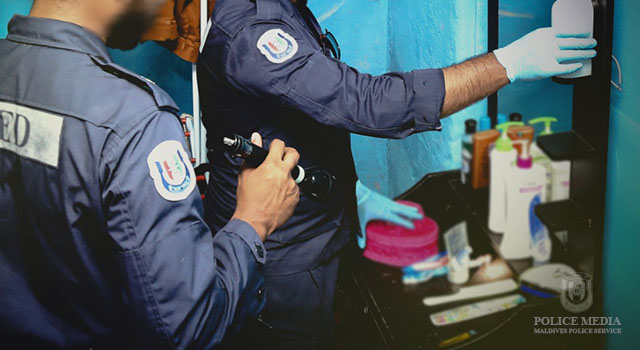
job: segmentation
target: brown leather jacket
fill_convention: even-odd
[[[142,41],[152,40],[158,42],[169,49],[181,58],[190,62],[196,62],[198,57],[200,42],[200,0],[169,0],[162,7],[158,16],[149,30],[142,36]],[[216,0],[208,0],[208,14],[207,19],[211,14]]]

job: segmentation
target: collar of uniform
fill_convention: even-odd
[[[7,40],[29,44],[64,49],[88,54],[101,57],[107,60],[111,60],[110,56],[104,43],[98,36],[78,25],[68,22],[45,18],[18,15],[14,15],[10,22],[9,21]]]
[[[289,16],[294,16],[300,12],[298,8],[302,6],[306,6],[306,0],[302,1],[302,0],[297,4],[293,4],[291,0],[251,0],[256,3],[257,9],[257,13],[258,19],[273,19],[277,12],[281,12]]]
[[[319,38],[322,34],[321,28],[313,16],[311,11],[308,9],[306,0],[300,0],[295,4],[290,0],[251,0],[256,2],[257,12],[257,19],[264,20],[281,19],[283,14],[296,19],[309,29],[315,37]]]

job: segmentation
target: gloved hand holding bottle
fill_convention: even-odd
[[[417,208],[398,203],[380,194],[373,191],[358,181],[356,185],[356,194],[361,234],[358,238],[358,245],[362,250],[366,245],[366,226],[369,221],[374,220],[381,220],[396,224],[409,229],[414,229],[413,220],[423,219],[423,216]]]
[[[540,28],[528,34],[505,47],[494,51],[495,56],[502,66],[506,69],[508,78],[511,82],[536,80],[574,72],[584,65],[575,61],[594,58],[597,54],[594,49],[597,44],[596,40],[588,37],[591,33],[560,33],[551,28]]]

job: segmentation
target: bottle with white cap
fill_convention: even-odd
[[[594,14],[594,10],[592,0],[557,0],[554,4],[552,10],[552,27],[557,33],[564,34],[588,33],[587,38],[593,38]],[[573,73],[557,76],[560,78],[578,78],[592,75],[592,61],[589,59],[578,62],[583,63],[583,67]]]

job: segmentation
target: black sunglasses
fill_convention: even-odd
[[[328,48],[331,52],[334,57],[338,60],[340,60],[341,56],[341,51],[338,43],[336,39],[332,33],[327,30],[325,30],[325,34],[321,35],[321,41],[323,49],[323,50]]]

